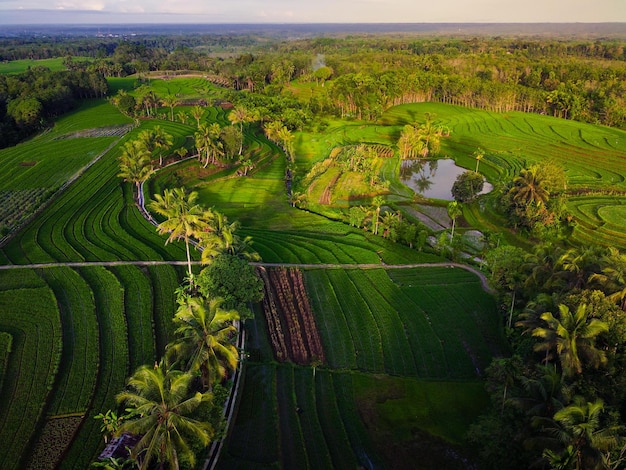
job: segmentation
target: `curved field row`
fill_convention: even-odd
[[[276,389],[278,406],[279,434],[279,439],[281,454],[281,467],[292,469],[300,468],[305,469],[311,469],[316,467],[311,467],[299,417],[298,410],[303,410],[294,392],[294,371],[291,365],[276,368]]]
[[[356,368],[367,371],[431,378],[467,378],[481,376],[492,355],[500,352],[501,337],[497,334],[499,325],[494,305],[483,291],[477,278],[473,274],[447,268],[412,270],[330,271],[325,273],[315,270],[307,271],[307,288],[310,293],[329,363],[334,368]],[[459,278],[457,283],[447,277],[451,273]],[[350,358],[356,355],[356,364]],[[353,344],[348,350],[345,344]]]
[[[571,186],[598,187],[613,185],[623,188],[625,184],[622,168],[626,159],[624,148],[626,141],[626,132],[620,130],[586,124],[539,115],[531,115],[517,112],[496,113],[441,104],[430,103],[417,105],[404,105],[393,108],[385,113],[383,121],[392,125],[412,121],[424,111],[434,113],[435,124],[443,124],[453,130],[451,135],[442,139],[442,154],[449,153],[466,168],[473,168],[474,158],[470,155],[479,147],[486,149],[485,163],[493,158],[498,160],[492,168],[496,173],[509,172],[507,166],[517,167],[520,163],[511,163],[516,161],[539,162],[549,159],[561,162],[566,167]],[[501,167],[502,160],[512,162]],[[417,118],[419,122],[425,122],[425,117]]]
[[[576,222],[572,238],[578,242],[585,244],[590,243],[614,246],[620,249],[626,249],[626,224],[624,224],[624,215],[626,215],[626,198],[618,196],[589,195],[585,196],[570,197],[566,203]]]
[[[64,340],[63,358],[48,405],[38,402],[39,412],[54,416],[62,414],[85,414],[81,427],[60,468],[86,468],[97,453],[102,441],[98,423],[92,416],[115,406],[113,398],[123,387],[132,367],[153,362],[157,351],[163,351],[172,334],[171,316],[175,309],[174,292],[182,276],[171,266],[156,266],[143,269],[127,266],[107,270],[102,268],[86,268],[74,271],[66,267],[41,270],[41,276],[54,293],[55,299],[51,304],[60,306]],[[18,235],[3,248],[3,255],[14,263],[62,261],[103,260],[184,259],[184,247],[179,244],[164,245],[164,238],[157,234],[155,228],[143,219],[134,205],[131,185],[121,184],[118,174],[117,150],[113,149],[100,159]],[[176,132],[179,139],[191,128],[175,123],[165,123],[166,130]],[[42,382],[55,379],[42,373]],[[36,432],[26,438],[37,440]],[[136,130],[126,138],[132,138],[140,130]]]
[[[63,332],[63,348],[62,359],[48,411],[50,416],[74,413],[83,413],[87,410],[95,387],[99,364],[99,336],[95,302],[89,286],[76,271],[68,268],[41,269],[40,274],[52,290],[60,309]]]
[[[59,468],[66,469],[83,469],[88,467],[102,443],[102,437],[100,431],[100,423],[93,418],[96,414],[115,407],[114,395],[124,388],[126,378],[129,374],[128,331],[123,308],[123,296],[121,286],[116,277],[109,271],[102,267],[80,268],[79,273],[89,284],[94,294],[100,337],[100,365],[96,388],[92,400],[92,405],[89,412],[85,417],[77,436]]]
[[[35,432],[57,371],[61,354],[62,342],[61,324],[55,300],[50,290],[44,287],[35,289],[20,289],[0,292],[0,309],[2,313],[0,320],[0,330],[8,332],[12,337],[12,352],[8,359],[8,366],[3,378],[3,385],[0,395],[0,459],[6,469],[20,468],[20,461],[26,450],[31,436]]]

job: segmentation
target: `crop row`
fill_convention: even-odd
[[[6,190],[0,191],[0,237],[3,232],[3,227],[8,232],[28,217],[43,201],[46,195],[46,188],[33,188],[25,190]]]
[[[13,338],[11,334],[7,332],[0,331],[0,391],[1,391],[5,375],[7,371],[8,362],[12,347]]]
[[[353,352],[356,357],[356,368],[374,372],[384,372],[400,375],[441,378],[474,377],[482,373],[492,354],[499,351],[501,339],[498,333],[498,319],[495,313],[495,306],[490,303],[471,273],[447,268],[408,271],[415,276],[412,281],[408,274],[396,274],[397,270],[370,270],[333,271],[323,272],[315,270],[307,272],[307,287],[312,299],[329,364],[334,367],[354,368]],[[452,276],[450,286],[444,281],[449,271]],[[393,282],[390,276],[398,276]]]
[[[305,290],[301,271],[293,269],[278,269],[260,270],[265,286],[264,308],[270,334],[277,357],[280,361],[288,360],[300,364],[306,364],[316,361],[324,362],[324,354],[319,335]]]
[[[245,385],[240,392],[242,394],[235,420],[232,424],[232,430],[217,465],[217,469],[240,470],[246,470],[250,468],[274,468],[279,464],[280,458],[279,439],[279,424],[276,410],[278,406],[277,399],[276,368],[272,366],[249,363],[245,367]]]
[[[623,223],[623,215],[626,210],[626,198],[614,196],[595,195],[574,197],[568,198],[568,207],[577,223],[572,236],[575,240],[584,244],[591,243],[599,243],[620,248],[626,248],[626,228]]]
[[[37,440],[34,445],[27,458],[26,467],[33,470],[52,470],[60,460],[68,445],[73,439],[83,419],[82,416],[64,416],[66,417],[49,418],[46,420],[41,429]]]
[[[20,468],[20,461],[35,430],[54,380],[61,355],[62,337],[59,313],[52,294],[48,288],[36,288],[0,292],[1,329],[10,333],[12,337],[12,350],[8,363],[0,396],[0,460],[7,469]]]
[[[96,385],[100,357],[98,324],[95,309],[95,302],[88,284],[76,271],[66,267],[41,270],[41,276],[51,288],[60,309],[63,332],[63,347],[62,360],[48,411],[50,415],[77,413],[84,413],[87,409]]]
[[[104,410],[111,409],[115,406],[114,395],[124,387],[126,378],[129,374],[129,363],[128,332],[123,307],[123,292],[120,284],[116,277],[109,271],[103,268],[95,267],[80,268],[80,274],[87,282],[93,292],[98,320],[100,339],[100,365],[96,388],[93,396],[91,408],[86,416],[77,436],[62,463],[60,469],[82,469],[87,468],[97,451],[102,439],[100,431],[100,425],[93,417]]]

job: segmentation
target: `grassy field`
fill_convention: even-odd
[[[38,60],[28,59],[17,60],[0,63],[0,74],[15,74],[24,72],[28,69],[34,67],[44,67],[48,68],[52,71],[58,71],[67,69],[63,64],[64,58],[53,58],[49,59],[42,59]]]

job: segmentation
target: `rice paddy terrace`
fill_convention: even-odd
[[[285,194],[285,163],[275,147],[254,132],[245,136],[256,165],[250,177],[238,177],[228,170],[204,175],[194,161],[162,171],[150,184],[149,193],[182,183],[199,191],[203,201],[242,223],[242,233],[253,236],[255,248],[266,262],[332,264],[380,263],[380,269],[302,269],[300,278],[322,346],[323,360],[281,361],[276,355],[266,318],[260,308],[246,326],[250,339],[239,411],[218,466],[222,468],[345,468],[392,466],[420,442],[458,444],[471,419],[482,411],[486,398],[480,379],[492,356],[505,353],[495,302],[472,273],[449,267],[391,270],[382,265],[443,261],[438,256],[409,249],[342,223],[290,207]],[[0,420],[0,461],[43,467],[63,455],[60,468],[86,468],[103,443],[94,415],[114,406],[113,398],[133,369],[158,357],[171,334],[174,294],[183,274],[174,266],[50,267],[0,271]],[[18,200],[32,198],[25,191],[39,187],[56,195],[45,208],[1,248],[0,262],[10,264],[94,261],[183,260],[184,247],[165,243],[134,206],[131,187],[117,178],[119,146],[145,128],[158,124],[175,137],[176,146],[184,145],[194,133],[194,125],[150,120],[131,130],[129,121],[104,102],[93,102],[33,141],[0,152],[1,175],[0,189]],[[403,125],[431,113],[452,130],[441,151],[473,169],[472,151],[479,146],[488,151],[480,166],[493,183],[510,176],[527,163],[550,158],[564,163],[570,181],[568,205],[579,221],[574,238],[585,241],[595,229],[601,240],[626,246],[623,206],[625,132],[538,116],[490,113],[449,106],[426,104],[393,108],[376,125],[336,121],[321,135],[299,135],[297,167],[304,169],[328,155],[335,146],[364,142],[391,145]],[[391,161],[382,171],[392,180],[390,199],[411,199],[399,182]],[[211,108],[207,119],[225,123],[224,111]],[[99,135],[96,129],[124,129],[118,134]],[[63,183],[79,171],[77,180],[58,192]],[[293,314],[284,310],[277,314],[285,318]]]

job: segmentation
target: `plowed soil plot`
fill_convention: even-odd
[[[263,304],[272,344],[277,360],[282,362],[289,361],[299,364],[310,364],[316,360],[324,364],[325,360],[320,338],[313,316],[310,304],[304,286],[302,272],[296,269],[287,269],[283,268],[269,269],[260,268],[260,273],[264,283],[265,293]]]

